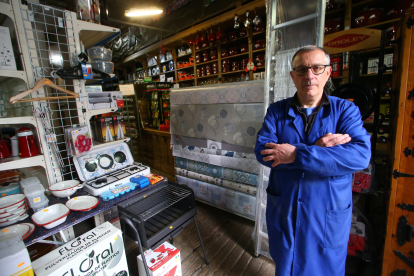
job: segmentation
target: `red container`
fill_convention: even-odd
[[[206,65],[206,71],[207,75],[211,74],[212,70],[212,69],[211,65]]]
[[[257,67],[261,67],[265,66],[265,62],[263,58],[263,60],[257,60],[256,58],[256,65]]]
[[[217,59],[218,57],[217,53],[217,49],[216,48],[212,48],[210,51],[210,56],[211,60]]]
[[[218,68],[218,63],[216,62],[212,64],[212,68],[215,69],[213,68]]]
[[[19,155],[22,157],[30,157],[38,155],[39,153],[33,134],[34,133],[30,130],[27,130],[23,131],[19,131],[17,135],[18,136],[19,148]]]
[[[229,56],[232,56],[238,54],[238,48],[237,47],[234,47],[230,48],[229,52]]]
[[[223,65],[230,65],[230,60],[228,59],[224,60],[222,62]]]
[[[411,7],[414,7],[414,1],[412,0],[404,0],[396,2],[395,2],[392,9],[388,11],[387,16],[387,20],[398,19],[396,18],[401,18],[406,10]]]
[[[240,31],[240,37],[248,36],[247,35],[247,29],[245,28],[241,28]]]
[[[211,45],[215,45],[216,41],[216,37],[214,33],[213,34],[212,26],[210,29],[210,32],[208,36],[208,39]]]
[[[353,28],[363,27],[369,25],[375,24],[380,22],[381,20],[381,9],[373,8],[369,8],[367,9],[362,11],[356,14],[354,18],[353,24]]]
[[[324,34],[327,35],[343,30],[343,20],[341,19],[331,19],[333,20],[326,21],[325,24],[325,29]]]
[[[201,45],[199,44],[198,43],[195,47],[195,50],[200,50],[201,49]]]
[[[201,61],[201,54],[200,53],[196,53],[195,55],[196,59],[196,63],[200,63]]]
[[[231,40],[232,40],[237,38],[237,35],[235,31],[233,31],[228,34],[228,39]]]
[[[203,56],[203,62],[206,62],[210,60],[210,58],[207,54],[207,56]]]
[[[342,57],[333,57],[335,58],[331,58],[331,69],[332,67],[331,77],[338,77],[342,76]]]
[[[240,53],[243,53],[248,52],[248,45],[244,45],[246,44],[240,46]]]
[[[224,57],[228,57],[229,55],[229,51],[226,49],[222,49],[221,52],[221,56]]]
[[[213,74],[218,74],[218,68],[213,68]]]
[[[230,65],[228,64],[227,64],[223,65],[223,67],[222,72],[225,73],[230,71]]]
[[[209,47],[208,44],[208,42],[205,42],[201,44],[201,48],[204,49]]]
[[[264,23],[261,23],[255,26],[254,27],[254,31],[255,33],[264,31],[265,30],[265,26]]]
[[[7,143],[5,140],[0,138],[0,159],[5,158],[7,158],[11,156],[10,152],[8,148]]]
[[[239,71],[240,69],[240,63],[239,61],[235,61],[233,62],[232,63],[232,71]]]
[[[256,61],[260,60],[264,60],[265,59],[265,55],[260,54],[258,55],[257,55],[255,59]]]
[[[263,39],[259,39],[261,40],[257,40],[254,45],[254,47],[256,50],[259,49],[265,48],[266,44],[266,41]]]

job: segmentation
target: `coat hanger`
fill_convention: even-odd
[[[74,98],[81,98],[78,94],[60,87],[55,84],[47,78],[42,78],[44,79],[39,80],[34,87],[26,91],[20,93],[10,98],[10,103],[15,104],[13,103],[22,102],[40,101],[45,100],[63,99]],[[36,91],[46,85],[62,92],[69,94],[71,96],[63,96],[47,97],[31,98],[21,99],[28,95]]]

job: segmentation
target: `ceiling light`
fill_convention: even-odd
[[[149,9],[144,9],[128,10],[125,12],[125,16],[130,17],[142,16],[153,15],[161,14],[164,11],[161,9],[156,8],[153,8]]]

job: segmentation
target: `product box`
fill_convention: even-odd
[[[377,74],[378,72],[379,58],[372,58],[368,59],[367,69],[367,73],[370,74]]]
[[[70,156],[79,156],[87,152],[91,149],[92,145],[92,140],[90,132],[88,126],[81,126],[79,127],[66,128],[65,131],[65,140],[67,151]]]
[[[122,96],[122,92],[118,91],[114,91],[110,92],[91,92],[87,93],[88,109],[90,110],[103,109],[112,108],[116,109],[122,107],[124,107],[123,97]]]
[[[114,141],[114,134],[115,136],[114,130],[113,121],[112,117],[104,117],[106,118],[101,118],[101,123],[100,123],[102,139],[102,142],[109,142]]]
[[[364,251],[365,247],[365,224],[362,222],[358,222],[356,216],[353,215],[352,220],[351,227],[348,244],[347,254],[355,256],[356,255],[356,251]]]
[[[7,70],[17,70],[14,54],[12,45],[11,40],[9,28],[0,26],[0,50],[1,48],[0,55],[0,69]]]
[[[148,250],[144,252],[146,260],[150,275],[147,276],[182,276],[181,266],[180,251],[172,245],[167,242],[165,242],[155,250]],[[138,265],[138,269],[139,275],[146,275],[145,269],[141,255],[137,256]]]
[[[393,54],[391,53],[392,54],[388,54],[384,55],[384,65],[388,66],[386,67],[392,67],[393,65]],[[392,71],[392,69],[390,68],[391,69],[387,69],[387,71]]]
[[[99,275],[107,275],[128,276],[129,274],[126,258],[126,253],[124,247],[121,230],[115,227],[110,222],[106,222],[101,225],[47,254],[32,262],[32,266],[37,276],[56,275],[76,276]]]
[[[114,129],[115,137],[116,140],[121,140],[125,138],[126,132],[125,124],[124,120],[124,116],[113,116]]]

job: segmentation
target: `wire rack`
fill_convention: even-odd
[[[191,192],[181,188],[170,185],[168,185],[156,190],[150,195],[128,206],[127,210],[134,214],[138,216],[144,221],[145,221],[166,209],[186,197],[191,195]]]
[[[68,11],[61,10],[35,3],[27,2],[27,5],[22,5],[19,0],[26,40],[29,50],[31,68],[27,68],[28,73],[32,72],[35,82],[43,78],[48,78],[57,85],[65,89],[79,93],[81,89],[81,83],[77,80],[63,80],[54,75],[54,71],[72,65],[71,58],[76,55],[76,39],[73,22],[72,14]],[[54,182],[65,180],[78,178],[72,159],[67,154],[64,138],[64,129],[76,125],[84,125],[86,119],[82,109],[81,103],[75,99],[57,99],[40,102],[40,108],[48,108],[52,113],[50,120],[50,125],[53,132],[56,136],[58,150],[63,160],[63,167],[59,163],[52,149],[48,146],[49,153],[51,166],[54,170],[53,177]],[[45,86],[43,90],[39,90],[31,97],[45,97],[64,96],[65,94],[59,91]]]

